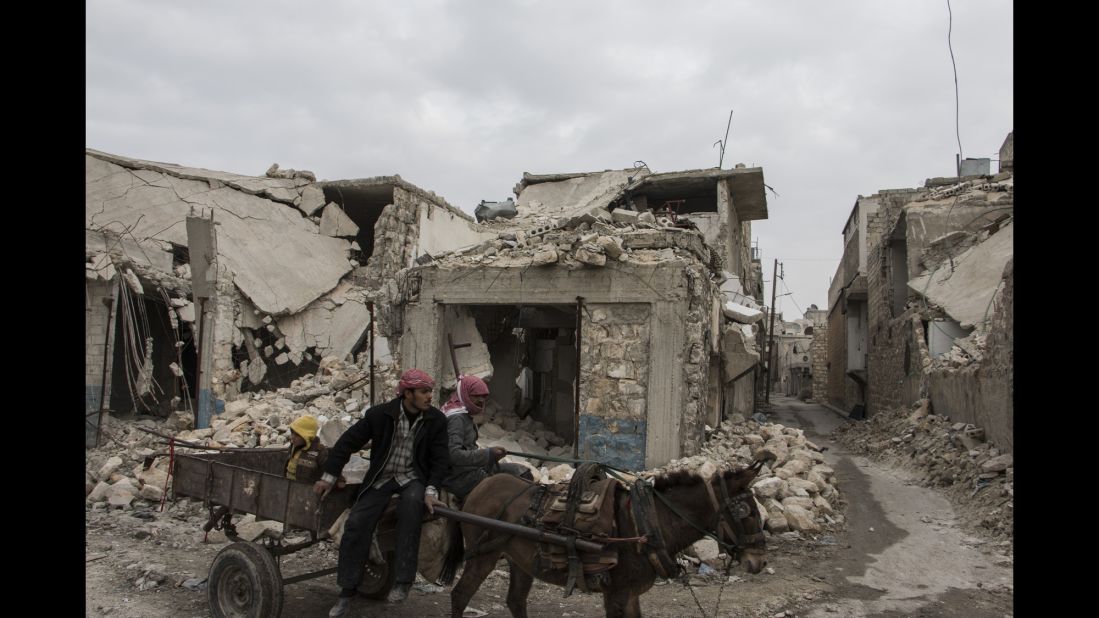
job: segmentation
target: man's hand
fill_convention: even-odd
[[[507,450],[502,447],[496,446],[490,448],[491,455],[494,461],[498,461],[507,455]]]
[[[322,497],[330,491],[332,487],[332,484],[326,481],[322,480],[317,480],[313,486],[313,492],[317,495]]]
[[[430,514],[434,514],[434,506],[438,505],[441,506],[446,506],[445,503],[439,500],[436,495],[428,493],[430,494],[425,494],[424,500],[424,504]]]

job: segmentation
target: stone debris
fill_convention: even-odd
[[[838,438],[853,452],[877,459],[914,471],[921,485],[941,487],[955,505],[960,519],[995,539],[1013,540],[1013,458],[1011,453],[1004,453],[986,439],[982,428],[962,422],[951,423],[947,417],[931,413],[920,416],[911,410],[898,408],[879,412],[864,422],[847,425],[837,431]],[[921,404],[917,402],[914,407],[917,411]]]

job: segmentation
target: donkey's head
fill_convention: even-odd
[[[730,470],[714,475],[710,482],[718,487],[716,492],[710,494],[717,503],[718,523],[717,527],[723,543],[733,546],[732,557],[744,564],[749,573],[759,573],[767,564],[763,523],[750,485],[758,475],[764,463],[775,459],[775,455],[769,451],[763,450],[756,454],[754,463],[749,467],[739,470]]]

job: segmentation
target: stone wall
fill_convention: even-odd
[[[398,271],[412,264],[419,234],[420,217],[419,212],[420,207],[432,208],[431,204],[424,198],[416,195],[400,187],[393,187],[393,204],[385,206],[374,225],[374,250],[367,263],[367,269],[371,277],[383,281],[391,277]]]
[[[711,282],[705,269],[696,265],[689,265],[684,268],[688,284],[689,299],[685,317],[686,325],[686,341],[683,356],[683,375],[686,386],[686,395],[682,413],[680,437],[681,453],[687,456],[698,453],[704,438],[704,419],[710,404],[707,400],[710,376],[709,367],[710,357],[713,350],[710,333],[712,297],[719,292]]]
[[[596,459],[618,466],[639,470],[644,469],[647,419],[647,385],[649,381],[650,305],[641,303],[617,304],[586,304],[581,339],[580,396],[580,415],[581,457]]]
[[[939,368],[928,373],[928,391],[934,413],[947,416],[954,422],[972,423],[984,429],[988,438],[1001,450],[1013,451],[1013,261],[1006,266],[1001,292],[995,302],[983,358],[979,361],[962,368]]]
[[[829,330],[827,325],[818,324],[814,327],[813,338],[810,348],[812,371],[812,401],[817,402],[823,402],[828,400],[829,356]]]

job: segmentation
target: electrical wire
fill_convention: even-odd
[[[956,133],[959,149],[959,162],[963,157],[963,152],[960,137],[960,109],[958,83],[956,63],[953,52],[951,39],[952,37],[952,12],[950,0],[947,1],[949,19],[948,34],[948,48],[950,53],[954,75],[956,106]]]

